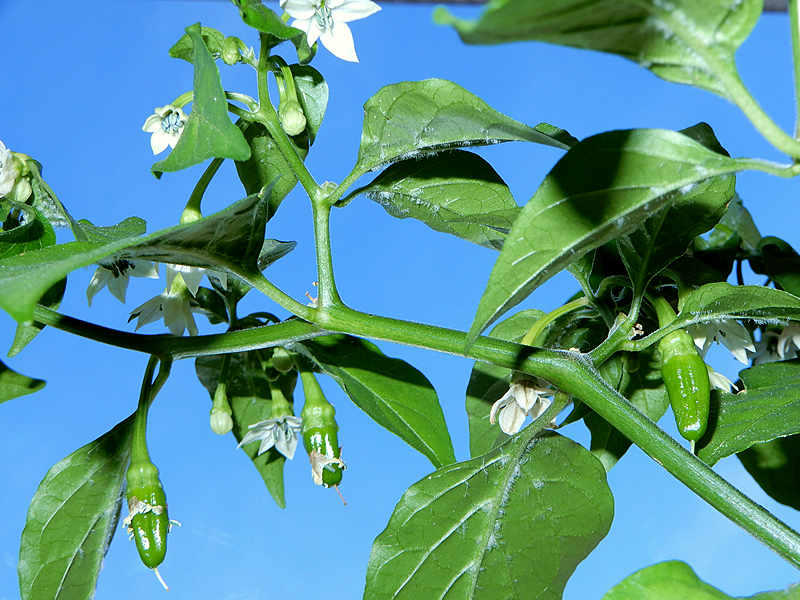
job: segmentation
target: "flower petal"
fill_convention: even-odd
[[[113,275],[111,271],[100,265],[96,270],[87,288],[87,298],[89,307],[91,307],[94,296],[107,285],[109,280]]]
[[[313,18],[318,7],[318,3],[310,0],[281,0],[280,7],[293,18],[298,19],[308,19]]]
[[[380,6],[370,0],[331,0],[326,3],[330,10],[333,18],[336,23],[340,23],[349,22],[365,18],[381,10]]]
[[[511,402],[500,411],[498,422],[500,427],[503,432],[509,435],[514,435],[520,430],[526,418],[527,414],[516,402]]]
[[[351,31],[345,22],[335,22],[332,29],[321,31],[319,35],[320,40],[325,47],[335,56],[343,60],[351,62],[359,62],[355,50],[353,38]]]
[[[110,293],[124,304],[126,303],[126,293],[129,281],[129,277],[126,275],[113,276],[112,272],[112,278],[108,281],[108,288]]]

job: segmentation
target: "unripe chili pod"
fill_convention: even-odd
[[[707,427],[710,403],[710,389],[708,373],[705,362],[698,353],[693,340],[684,330],[678,330],[664,337],[659,343],[662,375],[680,434],[687,440],[695,442],[703,436]]]
[[[335,409],[324,396],[322,390],[313,373],[302,369],[300,373],[305,394],[305,403],[301,413],[303,442],[309,456],[312,468],[312,477],[315,483],[327,487],[337,486],[342,481],[342,471],[346,468],[345,464],[341,459],[341,449],[338,444],[338,426],[335,420]]]
[[[148,461],[132,463],[127,472],[128,487],[126,495],[130,515],[124,520],[128,533],[135,541],[141,560],[148,568],[155,569],[163,562],[166,554],[167,535],[170,528],[170,522],[168,518],[166,496],[160,481],[157,467]]]

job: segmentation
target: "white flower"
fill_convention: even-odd
[[[735,358],[744,364],[748,363],[746,351],[755,352],[756,350],[749,332],[743,325],[736,321],[728,321],[716,320],[711,322],[691,325],[686,330],[694,340],[703,357],[714,341],[721,343],[732,353]]]
[[[725,376],[713,370],[710,366],[706,365],[708,371],[709,381],[711,389],[719,389],[726,392],[731,392],[735,389],[738,393],[738,387],[734,384]]]
[[[303,421],[298,417],[289,415],[270,419],[249,426],[250,431],[243,438],[237,447],[262,439],[258,452],[259,456],[273,447],[288,459],[292,459],[296,450]]]
[[[379,6],[370,0],[280,0],[280,7],[294,19],[290,26],[303,30],[306,34],[310,47],[319,39],[326,48],[337,57],[350,62],[358,62],[351,31],[346,23],[367,17],[380,10]]]
[[[797,355],[795,351],[791,349],[790,345],[793,344],[795,348],[800,349],[800,325],[792,323],[785,327],[778,337],[777,346],[777,351],[781,359],[790,358],[795,358],[792,355],[786,356],[790,353]]]
[[[193,296],[196,296],[201,281],[204,275],[216,278],[223,289],[227,289],[227,273],[204,268],[173,264],[166,264],[166,270],[167,288],[169,289],[175,276],[180,274],[182,279]]]
[[[87,289],[87,298],[90,308],[94,297],[103,287],[108,287],[110,293],[124,304],[126,300],[126,293],[129,282],[130,276],[152,278],[158,279],[159,275],[158,265],[151,262],[137,259],[122,259],[109,264],[101,264],[96,270]]]
[[[154,154],[158,154],[168,147],[174,148],[177,143],[180,136],[183,131],[188,117],[181,108],[168,105],[167,106],[156,108],[154,114],[148,117],[142,128],[145,132],[152,133],[151,142],[151,147]]]
[[[183,335],[184,330],[188,330],[190,335],[194,336],[198,334],[191,304],[192,297],[181,277],[175,277],[170,286],[158,296],[146,302],[132,311],[129,320],[138,317],[136,330],[147,324],[163,319],[165,325],[173,335],[179,336]]]
[[[10,193],[14,186],[18,173],[11,151],[6,148],[4,144],[0,140],[0,197],[3,197]]]
[[[516,434],[521,428],[528,414],[534,419],[538,418],[547,408],[552,400],[546,397],[554,394],[553,390],[528,380],[521,380],[512,384],[504,396],[494,403],[490,411],[490,424],[498,422],[502,431],[509,435]]]

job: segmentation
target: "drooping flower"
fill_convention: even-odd
[[[126,300],[126,293],[130,277],[159,278],[158,264],[138,259],[121,259],[109,264],[101,264],[96,270],[87,288],[87,298],[90,308],[94,297],[103,287],[108,287],[110,293],[124,304]]]
[[[721,343],[732,353],[735,358],[744,364],[748,362],[747,351],[755,352],[756,350],[749,332],[742,324],[736,321],[716,320],[711,322],[690,325],[687,330],[693,339],[700,352],[704,357],[713,342]]]
[[[258,450],[259,456],[273,447],[288,459],[292,459],[296,450],[303,421],[298,417],[290,415],[281,417],[268,419],[249,426],[250,431],[243,437],[238,446],[239,447],[261,439],[261,444]]]
[[[791,346],[793,343],[795,349],[800,349],[800,325],[792,323],[785,327],[778,337],[777,344],[777,351],[781,359],[789,358],[793,358],[795,357],[788,354],[793,353],[796,355],[796,351],[792,350]]]
[[[174,148],[178,141],[184,129],[188,117],[181,108],[170,105],[162,107],[155,108],[155,114],[148,117],[142,128],[145,132],[152,133],[151,140],[151,147],[154,154],[158,154],[168,147]]]
[[[706,365],[708,372],[710,387],[713,389],[719,389],[726,392],[731,392],[734,390],[738,392],[738,387],[734,384],[725,376],[713,370],[710,366]]]
[[[350,62],[358,62],[351,30],[346,23],[367,17],[380,10],[379,6],[370,0],[280,0],[280,7],[295,20],[290,25],[305,32],[310,47],[319,39],[328,50],[337,57]]]
[[[204,275],[210,278],[215,278],[223,289],[227,289],[227,275],[225,272],[202,268],[175,264],[166,264],[166,271],[167,287],[170,287],[175,276],[179,274],[183,280],[192,296],[196,296],[201,281]]]
[[[138,318],[136,330],[147,324],[163,319],[165,325],[173,335],[179,336],[183,335],[184,330],[188,330],[190,335],[195,336],[199,333],[193,316],[192,296],[181,276],[178,274],[173,276],[172,280],[164,292],[141,305],[132,311],[129,320]]]
[[[2,141],[0,141],[0,198],[9,194],[13,188],[18,175],[18,171],[15,164],[11,151],[6,148]]]
[[[490,411],[490,424],[498,423],[502,431],[509,435],[516,434],[521,428],[528,414],[534,419],[538,418],[547,408],[551,404],[552,400],[546,396],[554,395],[554,390],[529,380],[520,380],[512,384],[506,394],[494,403]]]

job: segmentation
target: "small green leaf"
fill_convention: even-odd
[[[364,105],[364,122],[357,164],[354,170],[362,174],[392,162],[420,156],[426,153],[468,146],[489,145],[509,141],[530,141],[565,149],[569,146],[562,141],[564,130],[559,130],[552,136],[518,122],[494,110],[478,97],[452,82],[439,79],[430,79],[419,82],[404,82],[384,87]]]
[[[8,353],[9,358],[15,356],[37,336],[42,331],[45,325],[35,321],[31,323],[18,323],[17,326],[14,339]],[[49,288],[37,303],[52,310],[57,310],[61,304],[66,288],[67,279],[66,277]]]
[[[499,250],[520,211],[507,186],[493,168],[483,158],[469,152],[455,150],[393,164],[366,186],[352,192],[339,205],[344,205],[357,195],[362,194],[381,205],[391,215],[398,218],[414,218],[423,222],[436,231],[448,233],[480,245]]]
[[[0,361],[0,403],[25,395],[33,393],[43,389],[46,383],[45,381],[28,377],[16,372]]]
[[[203,162],[209,158],[227,158],[242,161],[250,157],[250,149],[239,128],[231,122],[227,108],[227,102],[217,66],[202,38],[199,23],[185,29],[193,42],[194,86],[194,95],[192,109],[178,142],[167,158],[153,165],[152,172],[159,178],[163,172],[175,172]]]
[[[766,275],[785,290],[795,295],[800,295],[800,255],[786,242],[776,237],[769,236],[761,239],[756,250],[758,256],[750,258],[749,263],[754,272]]]
[[[232,432],[238,444],[248,432],[250,425],[269,419],[272,415],[272,404],[270,388],[261,360],[262,356],[261,351],[231,354],[230,363],[228,372],[227,397],[232,410],[234,425]],[[274,500],[280,508],[285,508],[284,481],[283,471],[286,458],[274,448],[258,456],[259,443],[252,443],[240,448],[251,460],[261,476]],[[216,390],[224,357],[219,355],[198,357],[195,362],[196,373],[200,381],[209,393],[212,401]],[[291,402],[296,375],[292,376],[281,376],[281,387],[286,398]]]
[[[759,365],[740,371],[740,377],[745,386],[744,390],[734,394],[716,392],[712,394],[712,403],[708,431],[698,443],[697,455],[710,465],[729,455],[745,450],[755,443],[768,441],[785,436],[800,433],[800,359]]]
[[[201,27],[201,32],[202,40],[214,59],[221,53],[226,36],[218,30],[207,27]],[[177,58],[193,63],[194,57],[194,40],[187,32],[181,38],[169,51],[170,57]]]
[[[700,87],[729,98],[726,83],[731,76],[738,78],[734,57],[736,50],[747,37],[761,14],[763,0],[677,0],[667,3],[656,0],[644,0],[635,2],[617,2],[613,0],[499,0],[489,4],[478,20],[470,21],[456,18],[443,8],[438,8],[434,14],[435,23],[454,26],[464,43],[489,44],[533,40],[617,54],[635,62],[666,80]]]
[[[571,574],[607,533],[613,516],[613,501],[602,466],[586,449],[550,431],[537,436],[532,425],[488,454],[440,469],[409,488],[400,500],[384,532],[374,541],[368,567],[364,600],[436,598],[482,600],[513,598],[559,599]]]
[[[737,161],[707,149],[687,135],[667,130],[631,130],[604,133],[584,140],[570,150],[553,168],[515,222],[493,269],[469,335],[470,342],[491,323],[530,294],[535,288],[594,248],[637,228],[650,216],[703,181],[737,171]]]
[[[7,207],[19,215],[8,218],[4,224],[0,224],[0,259],[5,258],[51,246],[56,243],[56,234],[52,225],[35,207],[24,204],[9,202]]]
[[[122,239],[144,235],[146,231],[146,223],[143,219],[136,217],[128,217],[117,225],[109,226],[96,226],[86,220],[81,220],[77,222],[81,234],[80,239],[83,241],[108,243]]]
[[[800,600],[800,586],[794,585],[785,591],[765,592],[746,598],[733,598],[699,579],[690,566],[680,561],[667,561],[647,567],[631,575],[606,593],[601,600],[749,600]]]
[[[787,292],[761,286],[734,286],[725,282],[719,282],[705,285],[691,293],[687,298],[674,324],[684,327],[690,324],[711,321],[719,319],[750,319],[763,322],[767,320],[782,319],[800,320],[800,298]]]
[[[325,115],[329,94],[327,83],[319,72],[311,66],[305,65],[289,65],[291,70],[298,95],[298,99],[303,109],[304,114],[307,120],[306,131],[309,139],[308,146],[312,145],[320,128]]]
[[[757,443],[736,455],[742,464],[763,490],[775,500],[800,511],[800,435],[792,435],[765,442]]]
[[[386,357],[372,342],[340,334],[325,336],[297,344],[293,347],[308,357],[326,373],[332,376],[356,405],[375,421],[423,454],[437,467],[456,462],[451,440],[440,404],[434,388],[421,372],[402,360]]]
[[[489,423],[489,415],[492,405],[509,390],[512,370],[476,360],[472,370],[466,392],[466,410],[469,424],[470,454],[473,457],[481,456],[509,437],[496,425]],[[519,343],[535,321],[546,314],[538,310],[524,310],[497,324],[490,333],[490,337]]]
[[[286,40],[290,40],[296,46],[299,62],[306,64],[314,57],[315,49],[309,48],[305,33],[298,29],[288,26],[275,12],[263,5],[262,0],[231,0],[239,9],[240,15],[244,23],[253,28],[264,33],[268,34],[267,41],[270,48],[279,44]]]
[[[50,287],[76,269],[106,260],[142,258],[148,260],[219,269],[234,265],[251,273],[258,273],[258,258],[263,244],[269,189],[263,198],[252,196],[236,203],[222,211],[193,223],[181,225],[155,232],[145,237],[131,237],[108,242],[96,241],[74,242],[46,248],[0,261],[0,306],[19,322],[32,321],[34,306]]]
[[[52,467],[41,482],[29,507],[26,524],[22,536],[18,570],[22,600],[39,600],[51,598],[80,600],[93,597],[98,576],[117,523],[121,504],[125,473],[130,459],[130,447],[133,417],[122,422],[109,432],[73,453]]]

